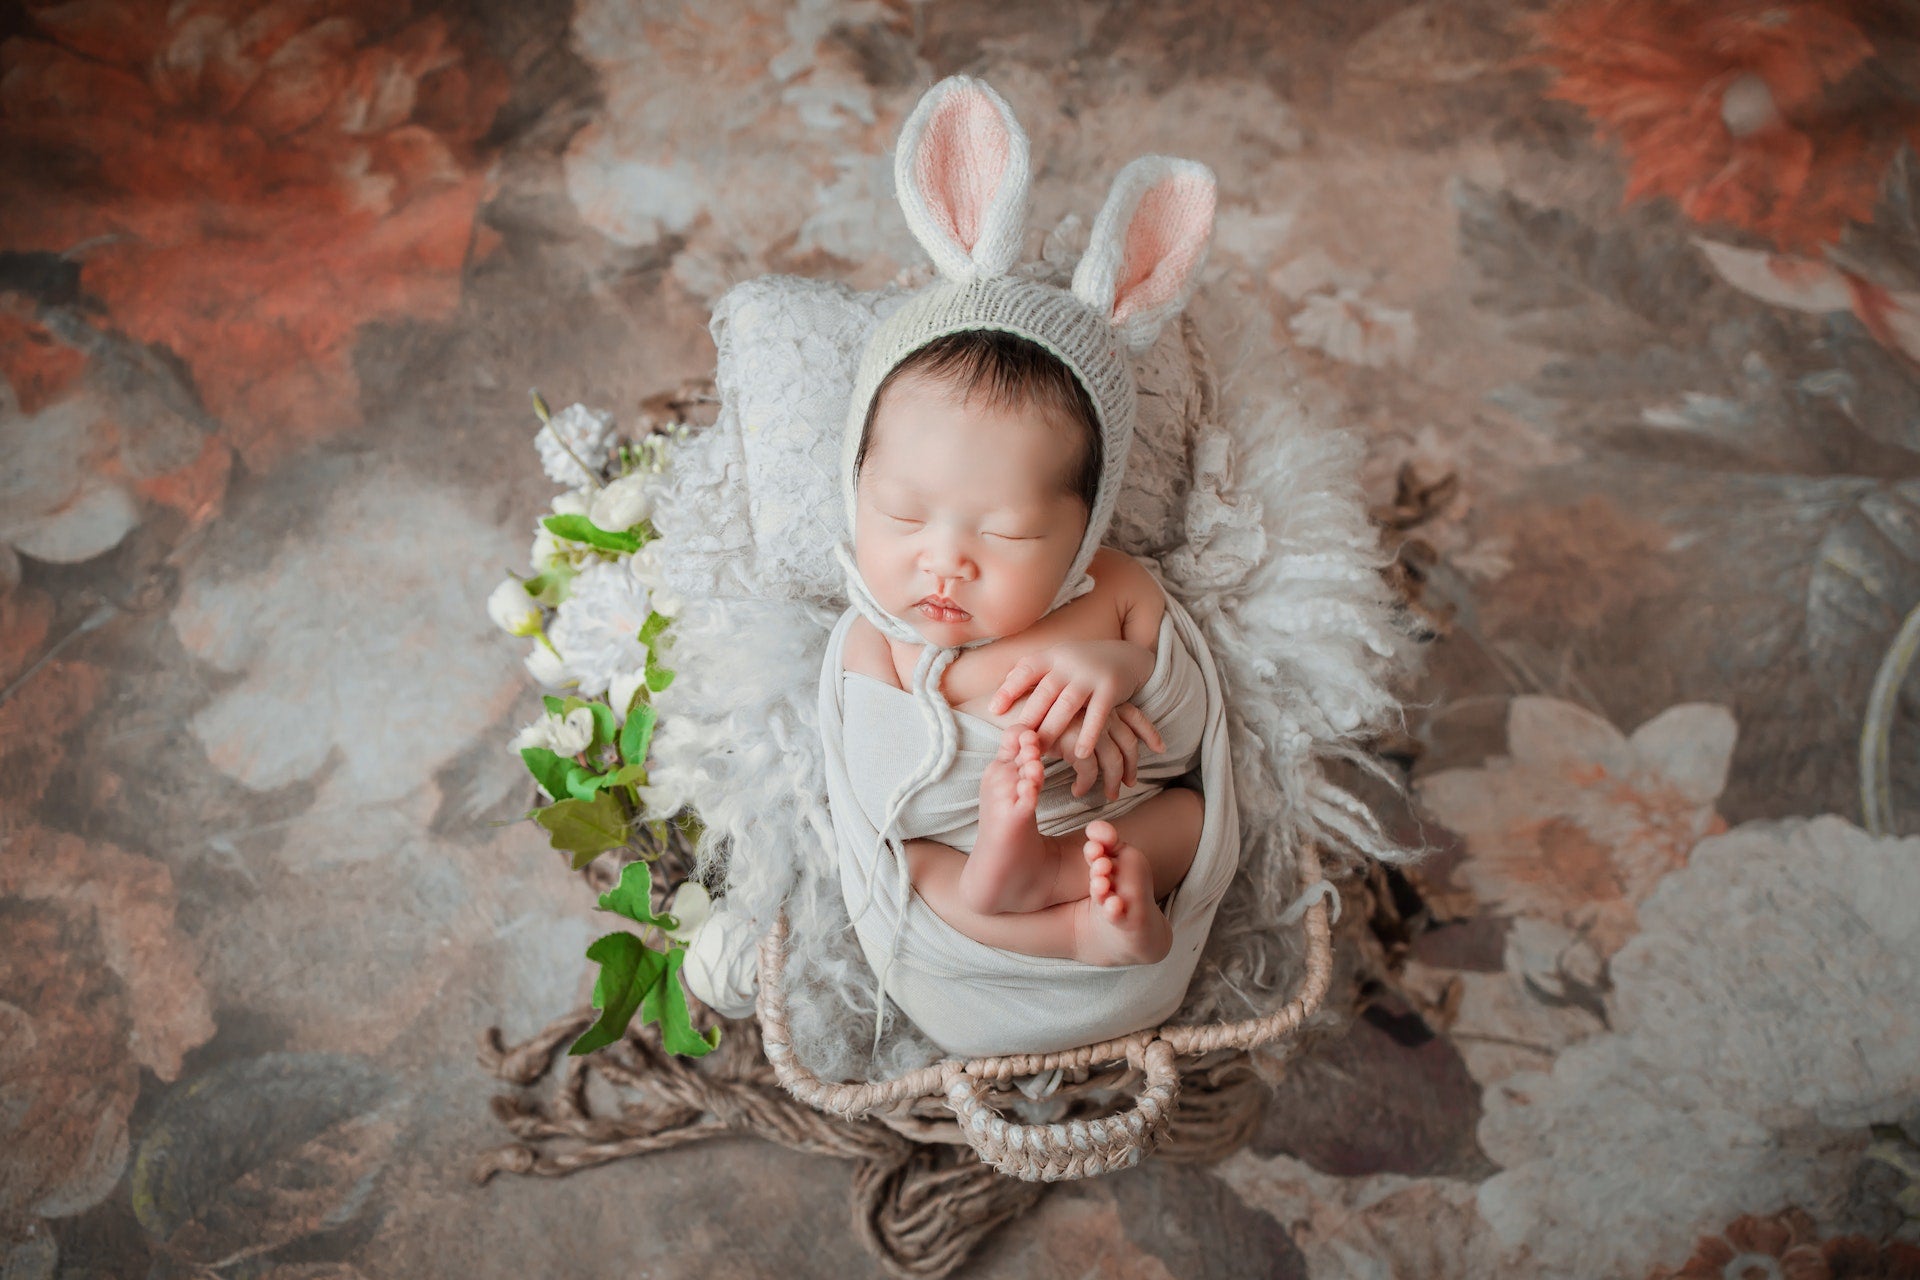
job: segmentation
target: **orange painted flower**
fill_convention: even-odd
[[[0,1073],[8,1085],[8,1106],[0,1111],[0,1140],[9,1156],[0,1169],[0,1241],[14,1238],[35,1218],[64,1218],[97,1204],[113,1190],[130,1153],[127,1127],[144,1067],[164,1082],[179,1078],[186,1054],[207,1041],[215,1030],[208,993],[200,981],[198,951],[176,927],[177,893],[171,874],[162,864],[109,845],[28,825],[9,833],[8,859],[0,865],[0,925],[10,942],[0,960]]]
[[[1772,1215],[1744,1215],[1728,1225],[1719,1235],[1700,1236],[1691,1257],[1677,1271],[1658,1266],[1649,1271],[1647,1280],[1916,1280],[1920,1275],[1920,1248],[1903,1241],[1878,1242],[1859,1235],[1820,1240],[1816,1222],[1804,1211],[1792,1206]]]
[[[142,342],[164,345],[186,362],[202,399],[255,466],[305,440],[358,422],[351,346],[358,327],[372,321],[445,316],[455,306],[488,178],[478,168],[477,144],[505,95],[505,76],[497,64],[464,51],[440,15],[411,18],[406,0],[88,0],[56,4],[29,3],[29,32],[0,43],[0,179],[15,195],[0,205],[0,246],[65,254],[82,262],[82,291],[105,304],[109,323]]]
[[[1676,1271],[1655,1270],[1648,1280],[1829,1280],[1830,1271],[1819,1250],[1817,1226],[1806,1212],[1790,1207],[1772,1216],[1745,1215],[1728,1225],[1720,1235],[1699,1237],[1692,1256]]]
[[[1757,233],[1783,248],[1805,250],[1834,242],[1848,222],[1870,219],[1882,176],[1904,140],[1920,146],[1920,110],[1900,85],[1913,83],[1913,50],[1920,19],[1877,0],[1572,0],[1536,22],[1537,62],[1559,73],[1549,96],[1577,104],[1626,148],[1632,162],[1627,201],[1665,194],[1697,223],[1729,225]]]

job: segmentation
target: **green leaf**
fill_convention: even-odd
[[[554,695],[543,695],[542,702],[547,712],[556,716],[563,715],[564,700]]]
[[[697,845],[699,840],[705,829],[704,824],[693,809],[687,809],[673,819],[690,845]]]
[[[655,645],[657,639],[670,624],[671,619],[655,611],[650,611],[638,634],[639,641],[647,647],[648,655],[645,671],[645,682],[650,691],[657,693],[669,687],[676,674],[658,662]]]
[[[651,874],[645,862],[632,862],[623,868],[620,879],[616,886],[599,897],[599,906],[641,924],[661,924],[651,909]]]
[[[589,795],[609,787],[632,785],[637,782],[644,784],[646,777],[644,765],[627,765],[603,775],[593,776],[585,780],[582,786]]]
[[[718,1046],[721,1031],[715,1027],[702,1034],[693,1027],[679,973],[685,957],[685,948],[676,946],[668,952],[666,970],[644,996],[641,1007],[642,1024],[656,1021],[661,1029],[663,1047],[669,1052],[690,1057],[703,1056]]]
[[[522,584],[528,595],[535,602],[549,607],[556,606],[560,602],[567,579],[556,572],[548,571],[524,580]]]
[[[600,790],[589,799],[567,798],[534,813],[535,820],[548,832],[553,848],[572,854],[572,867],[579,869],[587,865],[596,855],[621,846],[626,842],[628,820],[614,790]]]
[[[519,752],[534,778],[549,796],[564,800],[571,794],[568,784],[569,769],[579,769],[577,762],[562,756],[547,748],[524,748]]]
[[[570,761],[565,778],[568,797],[581,801],[593,801],[597,793],[602,790],[601,776],[592,768]]]
[[[619,757],[629,766],[644,764],[657,720],[657,713],[651,705],[643,705],[631,709],[619,737]]]
[[[670,967],[667,957],[646,947],[638,937],[624,931],[600,937],[586,951],[587,958],[602,965],[593,990],[592,1005],[602,1011],[599,1019],[569,1048],[569,1055],[578,1056],[609,1045],[622,1038],[633,1016]]]
[[[631,553],[639,548],[642,540],[632,532],[604,530],[593,524],[587,516],[576,514],[562,514],[545,517],[542,522],[545,528],[558,537],[587,544],[601,550],[619,553]]]

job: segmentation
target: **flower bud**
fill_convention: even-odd
[[[610,532],[622,532],[632,529],[651,513],[651,497],[647,488],[647,476],[636,474],[613,481],[593,496],[588,516],[594,525]]]
[[[527,593],[523,583],[516,578],[508,578],[499,583],[489,597],[487,606],[490,617],[502,629],[517,637],[528,637],[539,633],[543,626],[543,612]]]
[[[623,723],[640,686],[644,682],[645,673],[644,668],[614,676],[610,682],[607,697],[617,719]]]
[[[595,727],[593,714],[588,708],[580,707],[567,714],[564,718],[549,716],[553,723],[550,729],[554,752],[564,756],[572,756],[586,751],[591,744]]]
[[[578,682],[559,655],[545,644],[535,644],[525,661],[525,668],[534,679],[547,688],[558,689],[569,687]]]

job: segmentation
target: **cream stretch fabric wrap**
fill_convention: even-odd
[[[927,724],[910,694],[841,667],[844,643],[858,610],[849,609],[832,631],[821,671],[819,705],[827,784],[842,886],[862,950],[897,1006],[945,1053],[964,1056],[1053,1052],[1114,1037],[1164,1021],[1180,1006],[1219,904],[1239,864],[1239,830],[1220,681],[1199,629],[1180,603],[1168,596],[1152,676],[1133,699],[1161,731],[1169,752],[1140,756],[1137,783],[1112,803],[1091,805],[1070,795],[1071,766],[1051,761],[1040,801],[1041,831],[1054,835],[1129,811],[1197,764],[1205,803],[1201,840],[1192,865],[1166,906],[1174,941],[1167,957],[1154,966],[1104,967],[1058,958],[1027,956],[980,943],[938,918],[916,894],[904,893],[905,867],[900,841],[923,836],[972,847],[981,771],[998,748],[1002,730],[975,716],[955,714],[959,747],[949,767],[920,792],[894,823],[894,838],[881,842],[879,827],[898,772],[925,756]]]

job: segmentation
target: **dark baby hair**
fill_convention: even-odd
[[[990,408],[1007,409],[1031,405],[1055,425],[1071,428],[1082,440],[1081,461],[1070,482],[1073,491],[1091,513],[1102,469],[1101,431],[1095,405],[1082,383],[1066,364],[1036,342],[1003,330],[975,329],[945,335],[912,352],[893,368],[880,383],[868,405],[855,462],[856,477],[865,463],[878,406],[888,387],[903,374],[913,372],[948,386],[966,400],[980,392]]]

